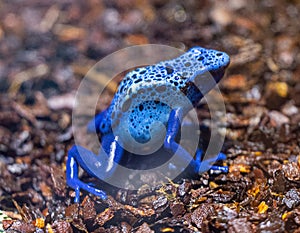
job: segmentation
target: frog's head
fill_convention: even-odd
[[[181,89],[186,95],[194,105],[207,93],[218,83],[223,76],[228,65],[229,65],[230,61],[229,57],[226,53],[214,50],[207,49],[199,47],[193,47],[188,51],[180,57],[181,65],[181,69],[175,71],[186,78],[185,86]]]
[[[225,70],[229,64],[230,60],[229,56],[225,53],[220,51],[210,49],[206,49],[201,47],[194,47],[189,50],[187,54],[192,54],[189,56],[192,56],[194,62],[194,66],[193,68],[195,72],[195,76],[196,76],[203,73],[208,71],[213,77],[216,83],[218,83],[223,76],[225,72]]]

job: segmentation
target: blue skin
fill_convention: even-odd
[[[227,159],[223,153],[218,154],[213,158],[201,161],[202,150],[197,150],[195,159],[175,141],[175,139],[180,129],[183,118],[191,108],[188,108],[180,102],[176,105],[176,95],[172,108],[166,104],[153,100],[153,96],[159,98],[160,100],[173,94],[174,93],[168,92],[170,86],[174,90],[184,94],[189,100],[194,108],[201,99],[223,76],[226,68],[230,64],[229,56],[225,53],[214,50],[210,50],[199,47],[194,47],[179,57],[172,60],[159,62],[158,64],[150,66],[135,69],[127,74],[122,81],[109,107],[105,110],[96,116],[94,120],[88,125],[88,130],[96,132],[101,134],[102,147],[97,157],[90,151],[80,146],[75,145],[69,150],[66,170],[67,184],[71,187],[75,189],[75,202],[79,202],[80,192],[81,188],[103,199],[107,198],[106,193],[100,189],[96,188],[92,185],[82,182],[78,177],[78,164],[92,176],[104,180],[112,176],[116,167],[109,164],[109,160],[119,163],[125,150],[121,147],[120,137],[127,138],[129,134],[137,143],[146,143],[150,140],[156,138],[160,140],[161,129],[156,127],[149,132],[153,122],[161,121],[166,128],[166,135],[164,139],[163,148],[173,153],[178,152],[183,159],[191,162],[189,167],[195,175],[208,170],[216,170],[220,172],[227,172],[229,167],[223,166],[210,166],[214,161]],[[209,72],[214,80],[213,85],[208,83],[201,86],[201,91],[193,85],[205,72]],[[124,120],[124,116],[128,123],[128,129],[124,129]],[[88,165],[81,157],[91,158]],[[97,174],[91,170],[99,169]],[[142,98],[148,100],[143,102]],[[139,103],[137,106],[133,103]]]

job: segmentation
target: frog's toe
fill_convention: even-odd
[[[211,165],[210,172],[214,174],[219,173],[228,173],[229,169],[228,166],[219,166],[213,165],[212,167]]]
[[[217,161],[221,161],[226,159],[227,158],[225,154],[221,152],[216,156],[211,158],[203,158],[202,162],[201,159],[202,155],[203,157],[203,152],[202,150],[198,150],[196,154],[196,161],[195,161],[197,165],[198,173],[201,173],[206,171],[211,170],[215,173],[227,173],[228,171],[228,167],[226,166],[221,166],[211,165]]]
[[[76,183],[76,187],[74,187],[75,193],[74,203],[78,203],[80,199],[80,189],[86,190],[86,191],[95,195],[99,197],[103,200],[107,199],[107,194],[102,190],[94,187],[94,185],[92,185],[92,186],[83,182],[78,179],[77,179],[72,182]]]
[[[228,173],[228,168],[227,166],[223,166],[211,165],[208,161],[204,161],[199,165],[198,172],[199,174],[207,171],[208,171],[209,169],[211,174]]]

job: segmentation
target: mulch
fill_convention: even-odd
[[[25,1],[2,1],[0,9],[0,213],[11,219],[3,220],[3,228],[8,232],[200,232],[300,232],[300,24],[300,2],[296,0],[256,1],[183,1],[137,0],[115,1],[76,0],[46,1],[29,0]],[[225,51],[231,56],[231,63],[220,85],[226,107],[227,117],[222,124],[226,129],[226,138],[222,150],[228,156],[224,164],[229,166],[228,174],[211,174],[207,172],[191,178],[185,177],[150,188],[142,186],[137,192],[102,186],[109,196],[106,201],[82,191],[80,203],[74,204],[74,191],[66,186],[65,173],[67,152],[74,143],[72,132],[72,109],[77,88],[85,74],[97,61],[115,51],[128,46],[148,43],[165,44],[185,50],[196,45]],[[98,102],[97,111],[105,110],[113,95],[109,89]],[[210,116],[207,106],[197,109],[199,119],[205,123]],[[98,182],[82,172],[81,179],[87,182]],[[85,130],[81,130],[83,135],[83,144],[89,142],[85,136]],[[204,137],[201,142],[204,149],[208,139]]]

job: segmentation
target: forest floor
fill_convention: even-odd
[[[299,0],[253,1],[240,0],[220,1],[187,1],[135,0],[118,1],[74,0],[22,1],[0,1],[0,215],[7,217],[2,223],[6,232],[221,232],[300,232],[300,4]],[[65,173],[67,153],[74,143],[72,131],[72,110],[77,89],[86,72],[103,57],[125,47],[152,43],[163,44],[186,50],[194,45],[224,51],[230,55],[231,63],[220,85],[227,113],[223,124],[226,128],[226,136],[222,151],[228,156],[223,165],[230,166],[227,174],[212,174],[205,172],[196,177],[167,182],[152,188],[142,187],[137,191],[129,191],[103,185],[103,189],[110,195],[104,201],[82,190],[80,203],[74,203],[74,191],[66,185]],[[113,95],[112,91],[106,91],[97,104],[97,112],[106,109]],[[196,110],[201,123],[210,118],[208,108],[204,105]],[[81,172],[81,179],[88,183],[98,181]],[[81,130],[83,146],[89,143],[85,130]],[[205,149],[207,139],[203,132],[202,145]]]

